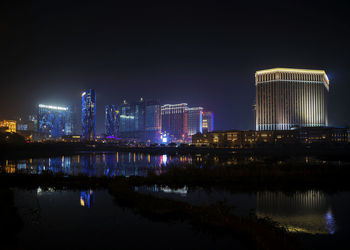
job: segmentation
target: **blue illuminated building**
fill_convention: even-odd
[[[201,107],[192,107],[194,108],[189,108],[187,109],[188,117],[188,135],[191,136],[197,133],[202,133],[203,108]]]
[[[118,137],[119,123],[119,111],[116,105],[106,105],[105,110],[105,133],[107,138],[116,138]]]
[[[120,121],[119,126],[119,134],[122,139],[133,140],[144,140],[145,122],[145,103],[142,98],[138,102],[128,103],[124,100],[122,104],[120,105],[119,110],[119,117]]]
[[[145,110],[145,134],[146,142],[161,142],[161,106],[159,102],[154,100],[153,101],[149,101],[146,103]]]
[[[38,130],[44,137],[51,138],[59,138],[65,135],[71,135],[72,131],[72,126],[71,113],[69,107],[64,107],[49,105],[39,104],[38,109]]]
[[[95,136],[96,126],[96,94],[94,89],[88,89],[82,93],[82,139],[90,141],[94,140]]]

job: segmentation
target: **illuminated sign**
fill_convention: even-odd
[[[130,119],[134,119],[134,116],[120,115],[120,118]]]
[[[56,110],[61,110],[66,111],[69,109],[66,107],[53,106],[49,105],[39,104],[39,108],[44,108]]]

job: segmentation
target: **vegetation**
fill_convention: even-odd
[[[4,132],[0,132],[0,145],[6,146],[7,145],[12,145],[17,146],[24,145],[25,143],[25,138],[22,136],[16,133]]]
[[[31,189],[41,188],[72,189],[89,189],[106,188],[114,197],[118,205],[129,209],[152,220],[163,221],[184,221],[188,222],[198,229],[216,233],[227,233],[244,241],[253,248],[260,249],[296,249],[295,239],[282,228],[268,219],[262,219],[252,215],[245,217],[237,216],[233,207],[228,206],[222,202],[211,205],[196,206],[187,203],[166,198],[160,198],[148,194],[135,192],[135,186],[152,185],[157,185],[173,187],[181,187],[185,185],[192,189],[197,187],[226,189],[234,192],[241,191],[253,192],[263,190],[275,190],[287,192],[314,189],[330,192],[342,190],[350,190],[350,166],[325,164],[315,165],[288,163],[281,164],[281,161],[288,162],[283,154],[266,158],[260,162],[251,162],[246,164],[228,165],[224,164],[226,159],[222,156],[223,161],[208,160],[203,164],[176,165],[168,166],[165,172],[159,175],[151,171],[147,177],[132,176],[128,178],[123,176],[119,176],[111,178],[104,177],[72,176],[68,178],[61,173],[55,174],[46,170],[40,175],[21,173],[8,174],[0,173],[0,196],[2,205],[0,213],[10,216],[3,219],[6,230],[9,221],[15,222],[9,226],[15,227],[8,239],[12,239],[21,226],[21,222],[13,203],[13,194],[9,188],[16,187]],[[6,235],[6,232],[2,229],[1,234]]]
[[[183,221],[187,221],[200,230],[208,230],[214,232],[229,234],[245,242],[252,247],[256,249],[297,249],[295,241],[283,228],[279,227],[274,223],[268,219],[258,219],[254,214],[244,218],[234,215],[232,207],[227,206],[224,202],[219,202],[213,205],[195,206],[184,202],[171,200],[166,198],[160,198],[147,194],[137,193],[130,186],[123,183],[112,182],[109,186],[109,191],[114,197],[119,206],[125,207],[152,220],[161,221],[172,221],[176,220]]]
[[[231,155],[235,153],[242,155],[249,155],[264,156],[268,155],[274,157],[283,157],[311,155],[328,159],[340,159],[350,161],[350,144],[334,145],[300,145],[297,147],[294,145],[266,145],[265,147],[236,149],[230,148],[217,148],[189,146],[180,145],[178,148],[173,145],[167,146],[135,147],[110,143],[104,143],[96,142],[92,143],[70,142],[59,142],[49,141],[42,143],[24,143],[24,138],[20,138],[18,134],[12,134],[13,138],[18,138],[5,143],[0,143],[0,159],[20,159],[40,157],[48,157],[79,154],[81,152],[128,152],[156,154],[181,155],[203,155],[220,156]]]

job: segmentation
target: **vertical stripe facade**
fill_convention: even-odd
[[[328,126],[327,100],[329,88],[329,81],[324,71],[318,70],[271,69],[269,70],[257,71],[255,75],[256,87],[256,130],[288,130],[296,126],[305,127]]]

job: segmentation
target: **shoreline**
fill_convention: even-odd
[[[160,147],[129,147],[110,144],[97,143],[95,144],[73,143],[29,143],[31,144],[17,145],[0,145],[0,160],[10,160],[34,158],[50,157],[66,155],[72,155],[82,153],[126,152],[137,153],[144,153],[154,155],[161,155],[165,154],[170,155],[204,155],[223,156],[236,154],[243,155],[252,155],[278,157],[305,156],[305,155],[314,156],[326,159],[342,160],[350,162],[350,145],[295,145],[291,144],[279,145],[266,145],[261,147],[251,148],[221,148],[199,147],[185,146],[187,147],[172,147],[168,146]]]

